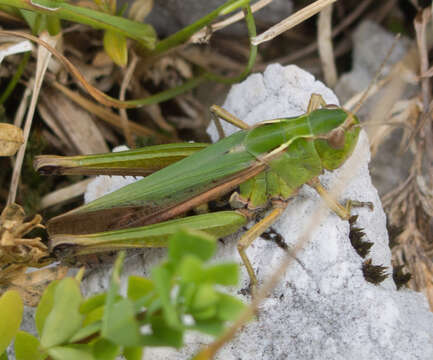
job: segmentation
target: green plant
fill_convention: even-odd
[[[214,239],[202,233],[181,230],[170,238],[167,260],[152,270],[150,278],[129,276],[126,297],[119,293],[121,271],[125,253],[120,253],[114,265],[110,286],[107,292],[94,295],[86,299],[81,294],[79,276],[52,282],[46,289],[36,310],[35,321],[39,338],[18,329],[22,318],[23,306],[19,294],[10,290],[0,298],[0,351],[3,355],[1,359],[7,359],[5,349],[14,337],[16,360],[52,359],[57,360],[82,359],[86,360],[113,359],[122,354],[129,360],[140,359],[144,346],[169,346],[178,348],[182,346],[184,331],[193,330],[216,336],[222,333],[226,322],[234,320],[244,307],[243,303],[236,298],[215,289],[215,285],[226,286],[236,285],[238,281],[238,265],[231,263],[209,265],[205,264],[214,254],[217,246]]]

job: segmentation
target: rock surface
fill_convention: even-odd
[[[423,295],[409,290],[396,291],[394,284],[390,278],[377,286],[365,281],[361,268],[363,261],[352,247],[348,238],[349,224],[341,220],[334,213],[329,213],[315,229],[308,244],[296,255],[296,259],[277,287],[261,306],[259,319],[251,323],[229,344],[219,354],[218,359],[356,359],[360,360],[385,359],[431,359],[433,355],[433,316]],[[263,74],[253,74],[241,84],[233,86],[224,105],[226,109],[250,124],[263,120],[286,116],[294,116],[304,113],[311,93],[320,93],[328,103],[339,103],[334,94],[311,75],[295,66],[271,65]],[[334,172],[323,175],[322,180],[325,186],[338,179],[346,167],[353,174],[341,198],[374,202],[374,211],[362,208],[356,211],[359,215],[358,224],[365,229],[367,239],[375,243],[370,254],[373,264],[387,266],[390,273],[390,253],[384,215],[376,189],[372,185],[368,171],[369,151],[367,138],[363,132],[354,154],[342,168]],[[304,231],[321,200],[312,189],[304,186],[292,201],[280,220],[275,224],[274,229],[283,236],[288,246],[293,246]],[[274,243],[258,238],[247,251],[261,283],[265,280],[285,254]],[[180,352],[169,349],[150,349],[146,351],[146,358],[156,359],[186,359],[209,339],[192,334],[187,337],[187,346]],[[165,249],[152,249],[129,258],[125,266],[126,274],[148,274],[149,269],[165,255]],[[83,283],[86,293],[103,291],[108,283],[108,269],[97,269]],[[218,259],[235,259],[240,263],[236,248],[236,236],[230,236],[219,248]],[[243,268],[242,288],[247,285],[248,279]],[[216,139],[215,129],[210,129],[211,136]],[[230,133],[229,129],[231,125],[225,125],[226,132]]]

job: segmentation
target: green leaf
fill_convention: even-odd
[[[0,298],[0,355],[4,352],[10,343],[17,333],[22,319],[23,311],[23,303],[21,297],[17,291],[13,290],[9,290],[4,293]]]
[[[53,306],[54,300],[54,293],[55,289],[59,283],[59,281],[55,280],[48,285],[44,291],[42,296],[37,307],[35,315],[35,323],[39,336],[41,336],[46,319],[48,315],[51,311]]]
[[[171,261],[177,263],[186,255],[195,255],[204,261],[210,259],[216,251],[216,242],[214,238],[204,233],[196,231],[187,231],[183,230],[178,232],[169,239],[169,249],[168,254]]]
[[[135,317],[135,308],[133,302],[128,299],[117,300],[120,287],[120,278],[123,262],[126,253],[122,250],[119,254],[115,262],[111,278],[110,287],[107,294],[105,306],[105,310],[102,322],[101,336],[119,345],[120,345],[133,347],[139,345],[140,331],[139,325]]]
[[[203,320],[196,320],[196,323],[193,325],[188,327],[188,329],[193,330],[194,330],[214,336],[219,336],[224,330],[224,321],[218,319],[212,318],[211,319]]]
[[[86,338],[100,331],[102,326],[102,322],[100,320],[99,322],[95,322],[83,327],[76,332],[69,340],[70,344],[71,343],[77,342]]]
[[[122,299],[109,308],[111,309],[105,312],[101,336],[111,341],[116,344],[124,346],[133,347],[140,345],[140,327],[135,317],[134,306],[133,302],[128,299]]]
[[[128,51],[126,37],[118,32],[110,30],[106,30],[104,34],[103,42],[105,51],[111,58],[116,64],[122,67],[125,67],[128,61]]]
[[[246,305],[242,301],[235,297],[224,293],[219,293],[218,311],[217,315],[219,319],[227,321],[234,321],[240,314],[244,310]]]
[[[195,294],[199,285],[192,283],[183,283],[181,286],[180,290],[179,295],[182,300],[184,305],[186,308],[191,307],[194,300]]]
[[[169,346],[179,348],[183,345],[183,330],[174,329],[168,325],[162,317],[155,316],[151,318],[152,335],[142,335],[141,346]]]
[[[82,298],[78,281],[72,278],[64,278],[59,283],[55,289],[53,306],[51,311],[46,318],[41,337],[41,344],[44,349],[64,343],[81,327],[84,316],[79,313],[79,308]]]
[[[33,0],[31,4],[23,4],[22,7],[34,12],[55,14],[58,18],[89,25],[95,28],[116,31],[120,33],[124,36],[132,38],[138,41],[141,45],[150,50],[155,47],[156,39],[156,34],[154,28],[150,25],[132,21],[124,17],[111,15],[101,11],[91,9],[87,7],[74,5],[74,4],[64,1],[40,0]]]
[[[82,302],[79,308],[80,313],[85,314],[87,314],[99,307],[105,305],[107,293],[101,293],[92,296]]]
[[[91,345],[78,345],[60,346],[51,348],[47,351],[50,357],[54,360],[95,360],[92,354],[92,349]]]
[[[0,360],[8,360],[7,352],[6,351],[4,352],[0,355]]]
[[[203,276],[207,282],[214,284],[229,286],[233,286],[238,284],[239,276],[239,268],[237,264],[231,263],[224,264],[219,264],[211,266],[204,270]]]
[[[55,36],[60,33],[61,29],[61,25],[60,20],[56,15],[46,15],[46,27],[48,31],[51,36]]]
[[[96,360],[115,360],[117,356],[121,353],[121,348],[117,345],[105,339],[99,339],[94,343],[93,344],[93,355],[95,359]]]
[[[155,286],[152,280],[146,278],[135,276],[129,276],[128,280],[128,284],[127,295],[131,300],[137,300],[145,296],[155,290]]]
[[[189,255],[185,255],[179,266],[179,275],[182,281],[187,282],[198,284],[203,282],[206,280],[204,277],[205,272],[203,268],[201,260],[195,256]]]
[[[16,360],[41,360],[47,356],[39,351],[39,340],[32,335],[23,331],[19,331],[15,339],[14,345]]]
[[[201,310],[207,308],[216,304],[220,298],[219,295],[211,284],[203,284],[198,287],[192,305],[194,309]]]
[[[214,305],[205,308],[191,311],[191,313],[196,321],[202,321],[211,319],[216,317],[217,311],[217,307],[218,306]]]
[[[83,326],[86,326],[91,324],[102,320],[104,316],[105,310],[105,305],[104,305],[95,309],[86,315],[83,321]]]
[[[141,346],[139,347],[128,347],[124,348],[123,355],[126,359],[127,360],[140,360],[142,359],[143,349]]]
[[[46,28],[46,16],[33,11],[23,9],[19,9],[19,11],[22,17],[23,17],[27,24],[31,29],[33,34],[38,35],[42,30]]]
[[[163,310],[164,317],[166,321],[170,326],[175,327],[181,326],[181,323],[179,321],[176,310],[171,301],[171,275],[169,271],[163,266],[159,266],[152,269],[152,278],[154,282],[156,290],[159,296]]]

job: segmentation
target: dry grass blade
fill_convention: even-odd
[[[431,217],[433,213],[433,198],[431,189],[433,182],[432,160],[433,154],[431,114],[433,107],[431,100],[431,90],[429,78],[420,78],[421,92],[421,103],[406,121],[417,124],[406,146],[405,150],[409,149],[414,155],[414,160],[411,167],[409,177],[401,184],[382,199],[388,214],[390,225],[404,229],[394,238],[393,259],[397,266],[406,266],[413,275],[408,285],[415,290],[425,292],[431,308],[433,310],[433,264],[431,240]],[[420,74],[425,74],[429,69],[428,52],[433,44],[432,39],[428,38],[427,26],[431,16],[431,9],[427,8],[419,12],[414,21],[417,41],[417,53],[416,62],[412,63],[414,69],[420,68]]]
[[[33,48],[32,44],[27,40],[23,41],[21,41],[17,43],[7,43],[0,46],[0,64],[2,63],[3,59],[7,56],[14,55],[20,53],[31,51]]]
[[[243,19],[245,15],[243,11],[240,11],[235,14],[224,20],[211,25],[212,32],[220,30],[234,23]],[[260,0],[255,2],[255,3],[251,5],[251,9],[252,13],[258,11],[271,3],[274,0]]]
[[[131,5],[129,12],[129,18],[138,22],[143,22],[143,21],[153,9],[154,1],[152,0],[135,0]]]
[[[7,21],[15,23],[19,23],[21,24],[23,23],[23,19],[19,17],[8,13],[1,10],[0,11],[0,19],[4,20],[5,22]]]
[[[32,121],[43,80],[48,66],[49,61],[51,58],[51,53],[44,47],[40,46],[38,49],[37,58],[37,64],[31,102],[27,113],[25,126],[24,129],[24,143],[19,150],[13,171],[10,188],[8,199],[8,204],[14,203],[15,201],[19,180],[27,142],[29,137]],[[47,33],[43,33],[39,36],[51,44],[50,47],[55,46],[60,36],[52,37]]]
[[[389,112],[391,116],[389,121],[371,121],[368,123],[366,128],[367,132],[371,134],[369,138],[370,140],[370,149],[373,157],[375,156],[380,146],[388,137],[395,128],[399,127],[403,127],[405,131],[401,143],[403,144],[407,142],[408,136],[412,133],[414,128],[413,126],[409,126],[411,119],[416,119],[421,109],[421,106],[418,98],[413,98],[408,100],[401,100],[397,101]],[[385,93],[385,102],[393,102],[388,94]],[[370,125],[378,125],[376,126],[370,127]],[[380,113],[383,110],[379,110]],[[372,116],[371,119],[375,119]]]
[[[58,204],[66,202],[75,198],[82,195],[86,191],[88,184],[94,179],[87,179],[82,181],[81,181],[58,190],[52,192],[44,196],[41,201],[40,206],[41,210]]]
[[[122,81],[120,90],[119,99],[121,100],[125,100],[125,95],[135,69],[138,62],[138,58],[133,51],[130,63],[126,71]],[[125,138],[128,145],[130,149],[134,149],[135,145],[134,141],[132,137],[131,130],[127,113],[125,109],[121,109],[119,110],[122,121],[122,127]]]
[[[14,117],[14,125],[18,127],[21,127],[23,122],[28,103],[28,99],[30,98],[32,91],[31,89],[28,85],[25,89],[23,94],[21,100]]]
[[[21,32],[13,31],[6,31],[0,30],[0,35],[8,35],[20,37],[36,42],[40,47],[44,47],[48,52],[56,57],[67,69],[82,85],[89,93],[93,97],[98,101],[103,104],[107,106],[122,108],[129,108],[138,107],[135,105],[131,105],[117,99],[115,99],[109,96],[93,86],[88,82],[77,68],[63,55],[47,42],[41,39],[29,34]]]
[[[240,11],[235,14],[231,16],[224,20],[220,21],[202,29],[196,33],[190,38],[189,42],[194,43],[199,43],[208,42],[213,33],[233,24],[243,19],[245,15],[243,11]],[[259,0],[251,5],[251,12],[253,13],[263,8],[272,2],[274,0]]]
[[[58,82],[54,81],[50,83],[53,87],[59,90],[69,98],[76,103],[88,111],[96,116],[100,119],[121,130],[122,130],[121,125],[122,121],[121,117],[113,112],[109,109],[93,102],[82,96],[78,93],[71,90],[66,87]],[[158,143],[170,141],[170,139],[164,135],[160,134],[153,130],[138,124],[134,122],[130,121],[129,123],[132,131],[137,135],[146,137],[150,136],[155,137]]]
[[[54,122],[63,134],[62,138],[67,138],[67,143],[72,144],[75,153],[84,154],[91,154],[108,152],[109,149],[102,135],[89,113],[76,105],[64,95],[59,93],[52,88],[48,87],[44,89],[44,95],[40,103],[41,113],[44,119],[51,117],[50,123]]]
[[[251,39],[251,43],[256,46],[264,42],[271,40],[286,31],[290,29],[316,14],[322,10],[329,5],[337,1],[338,0],[317,0],[317,1],[305,7],[289,17],[277,24],[273,26],[261,34]]]
[[[332,36],[333,38],[340,34],[350,26],[353,22],[359,18],[368,7],[374,0],[364,0],[355,8],[351,11],[349,15],[336,26],[332,32]],[[299,59],[312,53],[318,49],[318,45],[317,41],[316,41],[295,52],[290,54],[273,60],[273,62],[277,62],[283,64],[288,64],[294,62]],[[258,71],[264,70],[267,65],[268,64],[261,64],[253,68]]]
[[[333,50],[332,39],[332,4],[323,9],[319,14],[318,25],[318,39],[319,53],[326,84],[332,88],[336,85],[337,81],[337,72]]]
[[[385,139],[385,135],[386,135],[396,128],[391,128],[385,123],[392,113],[394,106],[398,99],[400,99],[406,87],[406,82],[401,77],[394,73],[389,83],[382,94],[379,101],[377,101],[366,123],[366,128],[372,147],[374,146],[376,150]],[[378,126],[383,122],[384,126]],[[371,125],[377,125],[375,126],[369,126]]]

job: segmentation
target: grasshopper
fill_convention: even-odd
[[[327,105],[320,95],[313,94],[309,102],[307,112],[301,116],[263,121],[251,127],[219,107],[213,106],[211,110],[214,115],[237,126],[241,130],[211,145],[199,144],[171,144],[112,154],[68,157],[40,156],[35,159],[35,168],[44,174],[97,174],[148,175],[143,179],[50,220],[48,224],[52,252],[58,257],[69,263],[90,254],[128,248],[165,246],[167,238],[180,226],[204,231],[217,237],[223,237],[237,231],[260,213],[268,214],[243,234],[238,243],[238,251],[248,273],[253,289],[257,284],[256,274],[245,252],[251,243],[271,226],[286,208],[289,199],[293,197],[302,185],[307,184],[315,188],[332,210],[343,219],[349,219],[352,202],[348,201],[344,206],[331,197],[320,183],[318,177],[325,169],[331,171],[340,167],[350,156],[356,145],[360,130],[359,121],[354,114],[334,105]],[[231,193],[229,203],[234,210],[182,217],[192,209]]]

